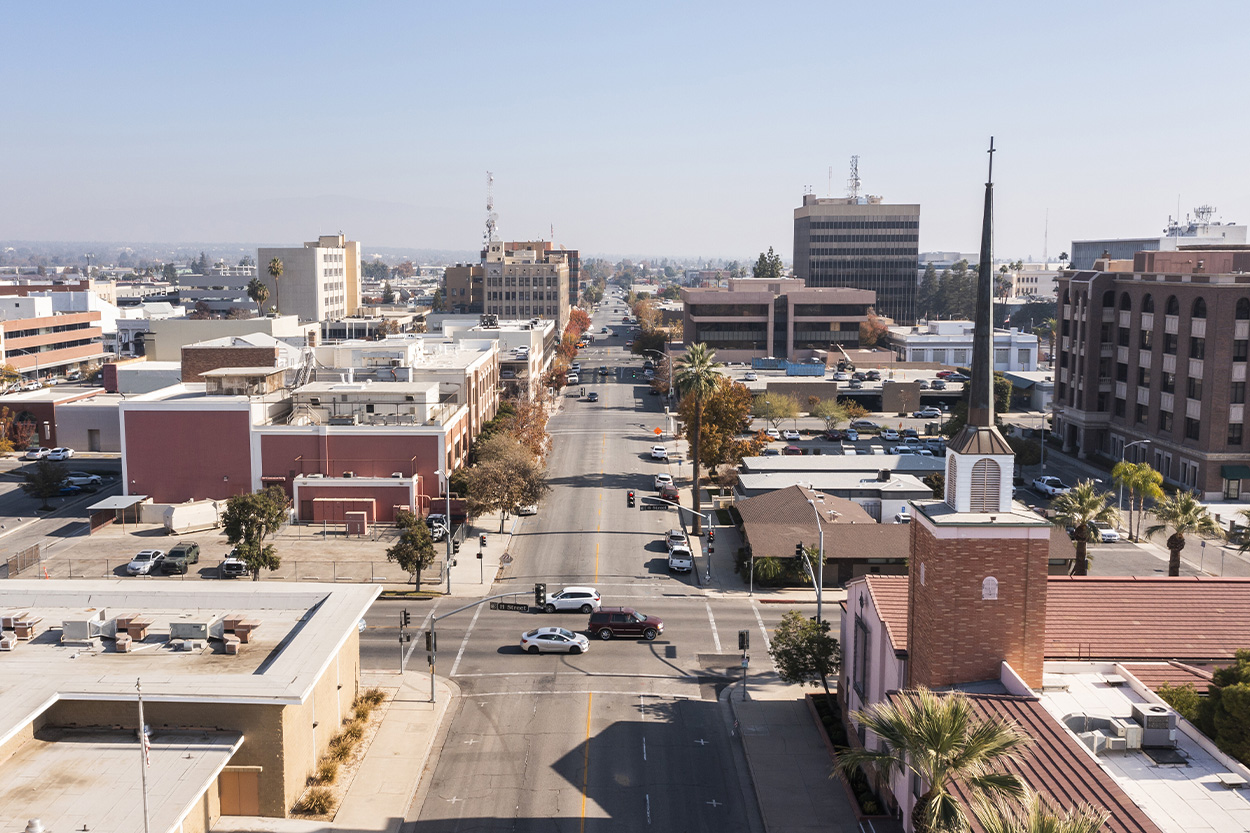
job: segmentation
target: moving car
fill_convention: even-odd
[[[46,458],[51,461],[65,461],[70,459],[74,456],[74,452],[72,448],[64,447],[58,447],[51,450]]]
[[[190,565],[198,564],[200,549],[197,543],[192,541],[180,541],[172,548],[162,561],[160,565],[161,572],[165,574],[188,574]]]
[[[865,430],[878,430],[879,426],[870,420],[862,419],[856,419],[849,424],[851,428],[862,431]]]
[[[782,438],[788,441],[797,441],[801,440],[800,432],[796,430],[787,430],[782,433]]]
[[[1036,491],[1046,496],[1053,497],[1064,494],[1070,491],[1070,487],[1063,483],[1058,477],[1050,476],[1041,476],[1032,480],[1032,488]]]
[[[941,391],[946,390],[947,386],[945,381],[941,379],[935,379],[930,386],[931,390],[937,391]]]
[[[670,473],[661,473],[654,476],[654,488],[658,490],[666,486],[673,486],[673,479]]]
[[[245,562],[237,558],[233,557],[233,549],[231,555],[224,559],[219,566],[218,571],[218,578],[224,579],[229,578],[231,579],[248,575],[249,571]]]
[[[756,381],[758,380],[758,376],[754,371],[748,372],[743,376],[743,380],[749,382]]]
[[[528,504],[517,507],[516,514],[519,516],[527,516],[536,515],[538,512],[538,504]]]
[[[608,327],[602,327],[601,329],[601,333],[606,334],[610,333],[610,331]]]
[[[676,502],[680,502],[680,492],[676,487],[670,484],[661,487],[659,491],[659,497],[665,500]]]
[[[661,445],[652,446],[651,453],[651,459],[656,460],[667,460],[668,458],[667,448]]]
[[[580,384],[580,378],[578,373],[574,372],[569,372],[566,376],[566,384],[571,386]]]
[[[928,406],[913,412],[913,418],[940,418],[942,414],[941,410],[936,407]]]
[[[27,450],[24,455],[24,459],[31,460],[37,460],[46,458],[51,452],[51,448],[41,447],[35,447]]]
[[[132,576],[143,575],[149,575],[154,567],[158,566],[163,560],[165,556],[164,551],[153,549],[139,551],[129,563],[126,568],[127,574]]]
[[[656,617],[647,616],[629,607],[603,607],[591,614],[588,622],[587,631],[603,640],[607,640],[617,637],[643,638],[649,640],[654,640],[664,631],[663,621]]]
[[[520,640],[522,650],[532,654],[547,652],[563,652],[573,654],[580,654],[588,649],[589,641],[584,634],[576,634],[566,629],[558,627],[542,627],[523,633]]]
[[[691,572],[693,568],[693,556],[691,550],[685,545],[671,548],[668,555],[668,568],[670,572]]]
[[[599,593],[595,588],[586,586],[570,586],[555,594],[551,594],[546,597],[546,602],[543,607],[546,613],[553,613],[559,611],[577,611],[587,614],[599,609],[601,604],[601,598]]]
[[[670,550],[678,546],[687,546],[687,537],[683,529],[671,529],[667,531],[665,538],[667,548]]]
[[[102,485],[102,478],[98,475],[77,471],[71,471],[67,476],[65,482],[70,485],[85,487],[98,487]]]
[[[593,403],[598,401],[599,397],[598,392],[590,392],[587,397],[587,401]]]
[[[863,389],[863,382],[859,380],[852,379],[848,384],[849,389]]]

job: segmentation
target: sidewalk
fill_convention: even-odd
[[[379,687],[390,688],[400,685],[374,738],[342,801],[332,822],[260,817],[222,816],[211,830],[217,833],[367,833],[399,831],[419,786],[445,713],[459,693],[454,682],[436,677],[436,703],[430,704],[429,674],[409,670],[400,681],[398,675],[381,672],[364,672],[361,676],[361,688]]]

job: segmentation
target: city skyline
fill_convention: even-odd
[[[986,143],[992,133],[999,149],[996,255],[1055,259],[1075,239],[1159,234],[1169,217],[1212,203],[1218,220],[1250,222],[1250,196],[1235,171],[1245,168],[1238,136],[1249,119],[1213,79],[1239,79],[1235,35],[1250,19],[1245,6],[1217,2],[1181,15],[1161,3],[1136,4],[1132,12],[1064,3],[1021,9],[970,3],[953,9],[905,4],[853,12],[807,3],[767,11],[741,4],[584,8],[574,5],[417,7],[384,4],[351,11],[328,5],[169,7],[128,14],[100,8],[14,7],[6,79],[6,185],[0,216],[4,239],[290,244],[309,234],[344,231],[365,246],[475,250],[485,224],[486,170],[494,171],[500,238],[549,239],[593,254],[744,259],[770,247],[791,260],[792,215],[805,193],[844,195],[850,158],[858,154],[863,192],[921,206],[919,251],[975,249]],[[1195,113],[1208,114],[1212,128],[1195,131]]]

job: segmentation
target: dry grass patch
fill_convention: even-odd
[[[307,789],[292,808],[291,817],[332,822],[343,797],[351,784],[385,715],[395,690],[371,689],[356,697],[350,717],[346,718],[341,729],[331,740],[326,751],[318,762],[315,772],[309,776]]]

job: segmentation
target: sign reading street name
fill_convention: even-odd
[[[647,502],[645,498],[640,505],[640,511],[659,510],[669,509],[669,505],[664,503],[653,503]]]
[[[523,603],[493,602],[492,600],[489,607],[493,610],[500,610],[526,612],[530,609],[530,605]]]

